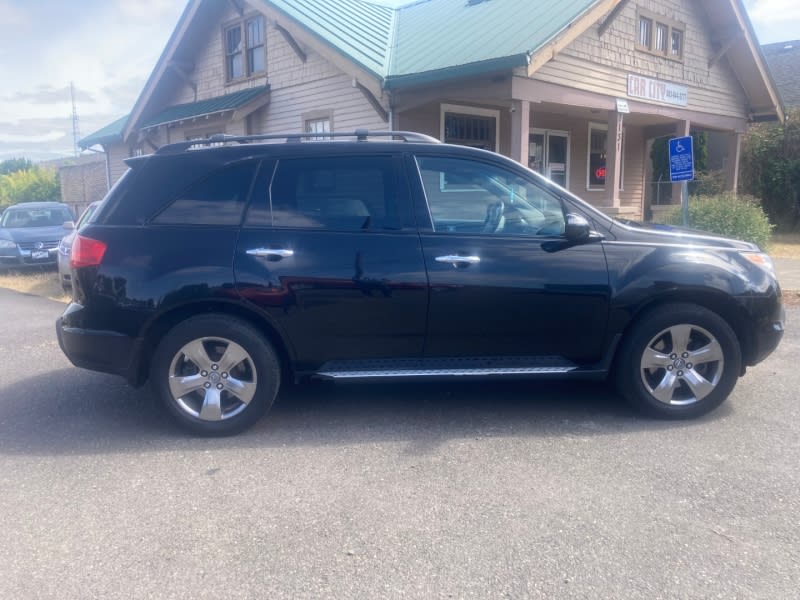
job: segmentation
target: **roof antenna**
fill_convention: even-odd
[[[80,133],[79,126],[79,119],[76,105],[75,96],[74,83],[70,81],[70,89],[72,108],[72,119],[73,141],[73,146],[74,156],[78,157],[80,153],[79,146]]]

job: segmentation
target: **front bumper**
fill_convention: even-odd
[[[58,248],[53,249],[37,251],[20,250],[12,254],[0,254],[0,266],[11,267],[29,267],[41,265],[49,265],[56,264],[58,255]]]

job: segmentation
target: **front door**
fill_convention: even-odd
[[[545,176],[564,188],[568,188],[569,174],[569,133],[563,131],[532,129],[529,138],[529,167]]]
[[[240,235],[235,260],[238,294],[259,307],[292,344],[298,370],[311,372],[327,361],[422,356],[427,306],[427,281],[419,237],[415,229],[406,185],[399,185],[400,158],[387,155],[354,155],[340,151],[336,154],[281,159],[273,169],[268,169],[260,177],[261,192],[256,192]]]
[[[425,197],[417,202],[423,250],[431,288],[425,355],[429,357],[473,356],[561,356],[581,364],[600,360],[608,315],[609,285],[605,255],[601,244],[568,245],[564,236],[565,216],[562,200],[550,190],[507,164],[471,159],[419,154],[415,157],[422,182],[418,192]]]

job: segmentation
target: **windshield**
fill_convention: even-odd
[[[61,226],[67,221],[72,220],[72,216],[67,208],[63,207],[53,207],[49,208],[32,208],[28,209],[18,208],[6,210],[0,221],[0,227],[7,228],[24,228],[47,227]]]

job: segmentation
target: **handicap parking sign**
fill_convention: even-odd
[[[669,140],[670,177],[672,182],[694,180],[693,140],[691,136],[686,136]]]

